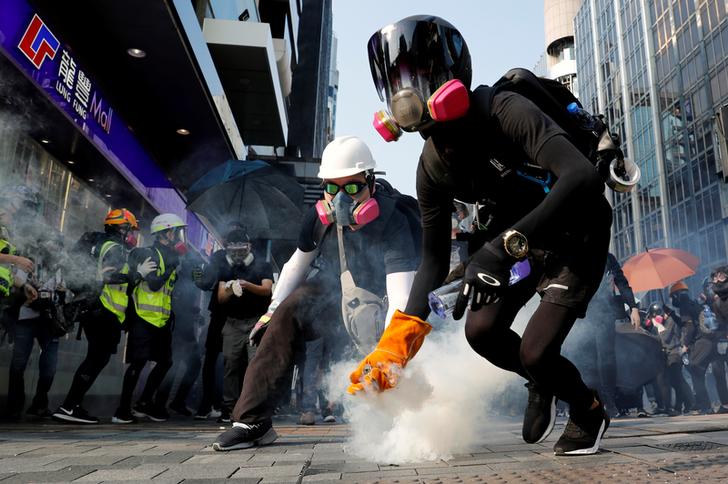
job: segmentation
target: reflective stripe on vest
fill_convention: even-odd
[[[0,267],[0,297],[4,297],[9,295],[14,283],[14,278],[9,264],[2,264]],[[0,253],[7,255],[16,255],[16,248],[5,239],[0,239]]]
[[[125,320],[127,305],[128,307],[127,283],[121,284],[104,284],[100,297],[100,301],[104,307],[115,315],[121,324]],[[119,242],[107,241],[102,246],[99,255],[97,267],[97,273],[102,279],[103,269],[103,259],[110,249],[116,246],[120,246]],[[120,272],[123,274],[128,274],[129,270],[128,264],[125,263]]]
[[[146,281],[142,281],[135,289],[133,294],[133,298],[138,316],[153,325],[160,328],[165,326],[171,314],[171,296],[176,278],[176,271],[174,269],[165,283],[158,291],[152,291]],[[165,271],[165,264],[161,252],[156,248],[159,258],[159,263],[157,271],[157,275],[162,275]]]

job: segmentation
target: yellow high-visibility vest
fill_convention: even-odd
[[[172,304],[172,292],[176,279],[176,268],[171,274],[163,286],[157,291],[152,291],[146,281],[143,281],[134,289],[133,298],[138,316],[153,325],[159,328],[164,327],[169,319],[171,314]],[[165,271],[165,264],[161,252],[155,248],[159,256],[159,263],[157,271],[157,275],[162,275]]]
[[[14,283],[14,278],[9,264],[0,264],[0,297],[5,297],[9,295]],[[0,239],[0,253],[8,255],[16,255],[16,248],[8,241],[4,239]]]
[[[100,301],[104,307],[115,315],[121,324],[125,321],[126,311],[128,304],[128,297],[127,293],[128,283],[120,284],[104,284],[100,297]],[[102,245],[99,255],[97,269],[99,277],[102,278],[103,264],[103,259],[111,248],[122,245],[113,241],[105,241]],[[128,263],[125,263],[120,272],[127,275],[129,271]]]

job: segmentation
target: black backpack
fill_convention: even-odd
[[[535,104],[565,131],[574,145],[595,165],[603,177],[608,176],[609,163],[617,156],[621,156],[619,136],[609,131],[602,116],[589,115],[588,126],[583,119],[568,112],[567,106],[574,102],[579,108],[583,108],[580,102],[567,87],[555,80],[539,77],[527,69],[516,68],[510,70],[492,86],[480,86],[472,93],[477,101],[474,105],[479,109],[481,115],[489,119],[493,96],[502,91],[515,92],[525,97]]]
[[[385,179],[377,178],[376,181],[377,190],[382,190],[395,200],[395,205],[399,211],[403,213],[407,219],[412,237],[415,243],[414,252],[415,257],[419,260],[421,256],[421,247],[422,233],[421,216],[417,199],[411,196],[403,194],[396,189]]]

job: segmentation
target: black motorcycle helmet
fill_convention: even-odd
[[[472,75],[471,61],[468,47],[458,30],[448,22],[436,16],[418,15],[406,18],[384,27],[373,34],[369,40],[367,49],[372,77],[379,96],[391,112],[396,114],[392,106],[392,98],[402,89],[409,88],[417,92],[423,103],[444,83],[452,79],[459,79],[466,87],[470,87]],[[407,131],[418,131],[420,126],[402,127]]]

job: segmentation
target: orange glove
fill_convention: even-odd
[[[377,346],[359,365],[357,369],[350,375],[351,384],[346,391],[352,395],[369,387],[381,392],[396,386],[399,375],[408,362],[419,350],[426,335],[431,331],[432,326],[415,316],[408,315],[396,310],[391,321],[383,333]]]

